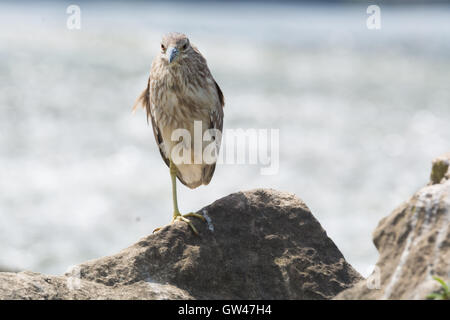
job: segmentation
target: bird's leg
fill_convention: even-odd
[[[204,221],[206,221],[204,217],[202,215],[194,213],[193,212],[183,215],[179,212],[177,198],[176,180],[177,174],[177,169],[174,163],[170,159],[170,171],[172,186],[173,205],[174,209],[172,223],[176,221],[183,221],[187,223],[192,229],[197,236],[198,232],[195,227],[190,220],[185,217],[194,217],[202,219]]]
[[[172,190],[173,206],[174,210],[173,217],[174,218],[179,215],[181,215],[178,208],[177,195],[176,183],[177,169],[174,163],[170,159],[170,173],[172,185]]]
[[[176,178],[177,176],[177,169],[174,163],[170,160],[170,171],[172,186],[173,207],[174,209],[172,221],[173,224],[176,221],[182,221],[187,223],[192,229],[195,234],[198,235],[198,231],[197,230],[190,220],[185,217],[194,217],[202,219],[203,221],[207,221],[206,220],[201,214],[193,213],[193,212],[183,215],[179,212],[177,200]],[[162,228],[157,228],[152,232],[156,232],[160,230]]]

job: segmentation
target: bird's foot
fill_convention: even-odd
[[[172,224],[177,221],[182,221],[187,223],[191,228],[196,235],[199,235],[198,231],[189,219],[186,218],[189,217],[195,217],[200,219],[206,222],[206,219],[200,214],[194,213],[192,212],[182,215],[178,212],[175,212],[172,220],[171,223]],[[160,230],[163,227],[158,227],[160,228],[156,228],[153,232],[154,233]]]
[[[191,212],[183,215],[182,215],[179,213],[174,214],[172,221],[173,224],[176,221],[182,221],[187,223],[191,228],[196,235],[200,235],[199,234],[197,230],[193,224],[187,217],[195,217],[200,219],[206,222],[206,219],[200,214],[199,214]]]

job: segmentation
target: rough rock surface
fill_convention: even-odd
[[[61,276],[47,276],[30,272],[12,273],[0,273],[0,298],[8,299],[329,299],[363,278],[347,263],[341,253],[303,202],[291,194],[270,190],[259,189],[232,194],[217,201],[201,210],[208,223],[192,218],[201,235],[196,237],[185,223],[178,222],[144,238],[115,255],[86,262],[74,268],[72,273]]]
[[[0,273],[0,299],[23,299],[27,300],[44,299],[48,300],[73,299],[87,300],[88,299],[193,299],[188,293],[173,286],[152,283],[150,284],[143,282],[136,283],[126,286],[115,287],[107,286],[94,282],[81,279],[75,276],[50,276],[27,271],[18,273]]]
[[[448,283],[450,276],[450,172],[449,168],[450,158],[450,152],[433,161],[433,166],[429,185],[421,189],[408,201],[402,204],[387,217],[381,220],[373,235],[373,241],[380,255],[375,272],[366,280],[362,281],[350,289],[344,291],[335,298],[338,299],[425,299],[428,294],[439,289],[439,285],[431,276],[438,276]]]

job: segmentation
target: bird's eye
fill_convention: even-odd
[[[187,49],[187,43],[185,43],[182,48],[183,50]]]
[[[167,49],[165,47],[162,43],[161,45],[161,50],[164,51]]]

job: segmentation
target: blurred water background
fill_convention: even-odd
[[[25,269],[53,274],[63,273],[70,265],[117,252],[170,221],[172,212],[169,173],[160,156],[143,112],[130,113],[132,104],[146,84],[152,59],[158,51],[161,35],[169,31],[185,32],[206,57],[212,72],[226,96],[225,128],[280,128],[280,171],[274,176],[261,176],[257,165],[219,165],[210,185],[193,190],[179,186],[180,209],[185,212],[197,210],[221,197],[237,191],[259,187],[269,187],[295,193],[304,200],[351,264],[365,276],[378,258],[370,236],[378,221],[428,181],[431,159],[450,149],[450,7],[445,5],[409,6],[381,6],[381,30],[367,30],[367,4],[352,5],[275,3],[214,3],[81,2],[81,30],[68,30],[66,26],[68,1],[55,2],[6,2],[0,4],[0,265],[12,269]]]

